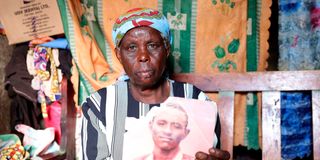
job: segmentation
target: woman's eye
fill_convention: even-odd
[[[133,51],[136,50],[137,47],[134,45],[129,45],[128,49],[129,51]]]
[[[153,49],[157,48],[158,45],[155,43],[149,43],[148,45],[148,49]]]

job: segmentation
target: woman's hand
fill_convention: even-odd
[[[209,153],[200,152],[202,151],[197,152],[195,156],[196,156],[196,160],[229,160],[230,158],[230,153],[226,151],[214,148],[210,148],[208,152]]]
[[[34,39],[29,42],[29,47],[32,48],[33,48],[37,45],[49,42],[55,39],[52,39],[54,38],[47,36],[43,36],[45,37],[39,37]]]

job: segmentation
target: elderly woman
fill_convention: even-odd
[[[137,8],[129,11],[117,19],[114,25],[112,34],[115,45],[115,53],[122,65],[128,78],[124,81],[119,81],[115,84],[99,90],[86,99],[82,106],[84,116],[82,130],[82,139],[83,155],[84,159],[122,159],[122,154],[123,138],[125,130],[125,117],[131,117],[140,118],[145,116],[148,110],[152,107],[158,106],[170,96],[207,100],[206,95],[197,88],[189,84],[175,82],[168,79],[166,69],[167,60],[170,53],[170,36],[169,25],[165,17],[159,11],[145,8]],[[229,153],[215,148],[210,148],[208,153],[199,152],[195,155],[196,159],[208,159],[212,158],[225,159],[229,159]]]

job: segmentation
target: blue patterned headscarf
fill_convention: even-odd
[[[118,46],[121,40],[124,36],[126,32],[133,28],[143,26],[147,26],[153,28],[157,30],[161,33],[161,36],[169,42],[171,42],[170,31],[168,22],[164,15],[158,11],[153,9],[145,8],[136,8],[131,10],[117,18],[114,24],[112,34],[112,38],[115,45],[116,46]]]

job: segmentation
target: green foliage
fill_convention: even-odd
[[[213,68],[219,68],[217,69],[221,72],[229,72],[231,68],[232,69],[236,70],[237,68],[237,67],[236,63],[228,59],[223,59],[226,55],[225,49],[219,45],[217,45],[213,50],[217,58],[211,66]],[[240,43],[239,39],[233,39],[228,45],[228,53],[231,54],[236,54],[239,49]]]
[[[214,47],[214,51],[217,58],[220,59],[224,57],[225,57],[226,54],[224,48],[222,48],[219,44],[215,49]]]
[[[211,66],[212,68],[216,68],[217,67],[220,72],[229,72],[232,67],[235,71],[237,68],[237,67],[235,63],[229,60],[227,60],[222,63],[219,62],[219,60],[216,60]]]
[[[231,7],[229,8],[234,8],[235,4],[235,2],[232,2],[229,6]]]
[[[88,22],[84,14],[83,16],[82,14],[81,19],[80,26],[83,27],[89,24],[88,23]]]
[[[240,43],[239,39],[233,39],[231,43],[230,41],[230,44],[228,46],[228,52],[232,54],[236,53],[238,51]]]
[[[223,4],[225,3],[226,4],[232,9],[234,8],[235,4],[235,2],[231,2],[231,0],[220,0],[220,3]],[[217,5],[218,1],[217,3],[217,0],[211,0],[211,1],[213,5]]]

